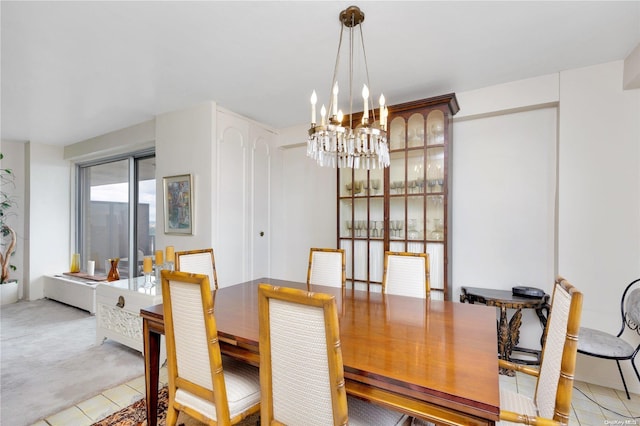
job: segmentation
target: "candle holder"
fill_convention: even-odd
[[[146,288],[147,289],[153,287],[152,274],[151,272],[145,272],[144,275],[144,288]]]

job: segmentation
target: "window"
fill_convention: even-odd
[[[146,151],[139,153],[78,165],[78,206],[77,247],[84,265],[88,259],[96,262],[96,274],[107,274],[109,269],[108,258],[119,258],[119,270],[121,278],[130,278],[142,275],[142,257],[153,254],[155,245],[156,208],[155,153]]]

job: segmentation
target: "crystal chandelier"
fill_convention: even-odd
[[[316,120],[317,95],[314,89],[311,98],[311,124],[307,146],[307,156],[316,160],[319,165],[329,167],[372,169],[388,167],[390,163],[386,129],[386,123],[388,114],[383,94],[379,99],[379,121],[376,121],[376,112],[369,94],[369,77],[361,25],[364,20],[364,13],[356,6],[350,6],[339,14],[341,25],[340,38],[332,83],[332,95],[328,111],[323,104],[320,111],[321,119],[320,124]],[[354,127],[352,110],[353,102],[353,61],[354,29],[357,25],[360,30],[360,35],[366,80],[362,90],[363,104],[363,119]],[[345,26],[349,29],[349,125],[342,125],[343,113],[338,107],[338,89],[337,75],[343,36]]]

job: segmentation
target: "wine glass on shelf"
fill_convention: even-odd
[[[436,218],[434,220],[433,218],[434,225],[433,238],[437,240],[442,240],[443,238],[443,230],[442,219]]]
[[[440,188],[439,192],[443,192],[444,188],[443,189],[444,181],[444,171],[442,167],[439,163],[436,167],[437,171],[436,172],[436,177],[437,183]]]
[[[345,184],[346,188],[348,194],[351,195],[352,187],[352,183],[350,182]]]
[[[417,239],[418,235],[417,230],[417,219],[409,219],[408,230],[408,238],[412,240],[413,240]]]
[[[370,184],[368,180],[364,179],[366,180],[361,181],[364,191],[364,195],[367,196],[369,195],[369,188]]]
[[[403,237],[403,231],[402,233],[404,226],[404,221],[402,220],[398,220],[397,223],[398,237],[402,239]]]
[[[399,195],[400,194],[404,193],[404,182],[402,181],[396,181],[395,183],[396,191]]]
[[[377,195],[380,188],[380,179],[373,179],[371,182],[371,186],[375,195]]]
[[[354,184],[354,195],[357,195],[361,193],[362,189],[362,181],[355,181]]]
[[[376,221],[370,221],[369,226],[370,237],[373,238],[377,238],[378,236],[378,232],[376,226]]]
[[[349,237],[353,237],[353,224],[351,220],[347,220],[346,223],[347,232]]]

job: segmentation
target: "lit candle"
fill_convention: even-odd
[[[143,260],[143,271],[146,275],[146,273],[151,273],[152,271],[152,257],[150,256],[145,256]]]
[[[362,95],[363,97],[364,107],[363,112],[364,110],[363,119],[368,119],[369,116],[368,111],[368,103],[369,91],[366,85],[363,85]]]
[[[324,103],[321,108],[321,125],[325,126],[326,109]]]
[[[333,115],[336,116],[337,116],[338,112],[338,95],[339,91],[338,87],[338,83],[336,80],[336,82],[333,89]]]
[[[310,98],[312,109],[311,108],[312,114],[312,118],[311,123],[314,124],[316,123],[316,110],[317,96],[315,90],[314,90],[311,96],[311,100]]]
[[[380,106],[379,111],[379,115],[380,125],[381,129],[384,129],[384,113],[385,103],[385,99],[383,94],[381,94],[379,100],[379,104]]]
[[[169,262],[174,262],[174,246],[167,246],[166,249],[166,261]]]
[[[162,250],[156,250],[155,255],[155,262],[158,266],[163,264],[164,263],[163,258],[163,254],[164,254]]]
[[[341,124],[344,117],[343,112],[340,110],[339,109],[337,116],[337,121]]]

